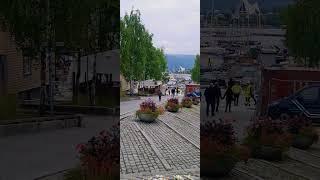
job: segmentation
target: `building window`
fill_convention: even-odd
[[[23,59],[23,73],[25,76],[33,74],[32,73],[32,61],[31,57],[24,56]]]

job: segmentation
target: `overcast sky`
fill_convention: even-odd
[[[200,0],[128,0],[121,0],[121,17],[123,17],[126,12],[129,13],[132,8],[140,10],[141,14],[142,21],[145,26],[154,36],[153,41],[156,47],[164,47],[166,54],[190,54],[194,55],[200,53]]]

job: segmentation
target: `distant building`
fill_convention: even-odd
[[[261,11],[257,2],[253,3],[255,4],[250,4],[248,0],[240,0],[239,4],[236,7],[233,13],[233,19],[235,24],[241,27],[243,26],[250,27],[252,24],[252,18],[255,22],[256,27],[261,27]],[[251,22],[250,20],[251,18]]]

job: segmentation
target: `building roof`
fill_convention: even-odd
[[[261,13],[258,3],[256,2],[253,4],[251,4],[247,1],[249,0],[240,0],[240,1],[236,8],[234,13],[234,17],[238,18],[240,15],[241,14],[249,14],[247,15],[259,14]]]

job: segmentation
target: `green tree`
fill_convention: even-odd
[[[192,72],[191,77],[194,82],[200,83],[200,57],[198,54],[195,59],[195,62],[191,72],[191,74]]]
[[[319,36],[320,28],[320,1],[316,0],[298,0],[295,4],[289,5],[287,9],[282,12],[282,20],[287,27],[286,36],[286,43],[289,49],[290,53],[294,55],[297,60],[303,59],[305,66],[314,67],[319,67],[320,49],[320,34]]]
[[[121,48],[120,59],[120,73],[124,76],[126,80],[130,82],[130,90],[132,93],[132,82],[137,81],[142,81],[148,79],[163,80],[165,72],[167,68],[167,64],[163,49],[158,48],[154,47],[152,40],[153,36],[144,26],[141,21],[141,15],[139,10],[132,10],[130,14],[126,14],[121,20],[120,25],[120,44]]]
[[[8,31],[14,38],[19,50],[23,50],[23,55],[31,56],[40,62],[42,71],[41,76],[42,86],[45,85],[45,71],[44,67],[46,55],[46,51],[54,53],[54,57],[58,58],[59,54],[56,46],[56,42],[64,42],[64,52],[76,57],[78,66],[77,77],[74,98],[77,102],[80,72],[80,61],[81,57],[90,53],[97,53],[97,51],[103,51],[116,48],[118,50],[119,42],[119,22],[118,18],[119,6],[119,1],[101,0],[58,0],[54,1],[46,0],[4,0],[0,2],[0,13],[2,29]],[[41,102],[44,102],[45,96],[41,95]]]

